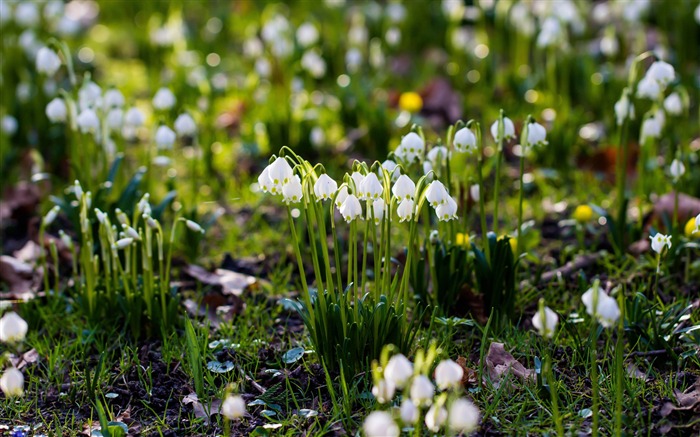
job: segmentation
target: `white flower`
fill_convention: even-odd
[[[504,139],[507,140],[511,139],[515,137],[515,130],[513,122],[507,117],[503,117],[503,125]],[[495,141],[499,143],[499,122],[497,119],[492,125],[490,129],[491,134]]]
[[[106,116],[106,123],[109,129],[116,130],[122,128],[124,115],[123,114],[123,109],[115,107],[108,112]]]
[[[600,41],[600,50],[604,55],[608,57],[612,57],[616,56],[619,51],[619,43],[617,39],[614,34],[605,34]]]
[[[558,322],[558,315],[548,307],[544,307],[542,311],[538,310],[533,317],[532,320],[533,327],[538,331],[540,335],[546,338],[552,338],[556,329]]]
[[[634,106],[630,100],[627,92],[624,92],[620,100],[615,103],[614,108],[617,124],[619,126],[623,124],[624,120],[628,118],[632,121],[635,117],[635,113]]]
[[[97,115],[93,109],[87,108],[80,112],[76,120],[77,125],[82,133],[92,133],[96,132],[99,128],[100,121]]]
[[[663,120],[656,116],[652,116],[645,119],[642,124],[640,131],[640,143],[643,145],[646,141],[647,138],[659,138],[663,129]]]
[[[423,170],[423,174],[427,176],[428,176],[429,173],[433,171],[433,166],[431,162],[430,161],[426,161],[422,163]],[[434,175],[430,175],[433,177],[430,179],[434,179]]]
[[[389,402],[393,399],[395,391],[395,386],[392,382],[382,379],[377,384],[372,387],[372,393],[379,403],[385,403]]]
[[[665,247],[671,248],[672,244],[670,235],[665,235],[660,233],[656,233],[652,238],[652,236],[648,237],[651,239],[651,246],[653,250],[657,253],[661,254]]]
[[[244,399],[239,395],[234,395],[232,396],[228,396],[224,401],[221,407],[221,412],[227,419],[232,420],[240,418],[244,416],[246,412],[246,405]]]
[[[335,204],[336,208],[340,209],[340,208],[347,198],[349,194],[348,189],[346,185],[343,185],[339,190],[335,198]]]
[[[601,287],[592,287],[582,295],[582,301],[586,308],[588,314],[595,318],[606,328],[613,326],[619,317],[620,313],[616,300],[608,295]],[[594,308],[594,302],[597,298],[597,304]]]
[[[685,173],[685,167],[683,163],[679,160],[678,159],[674,159],[671,164],[669,168],[669,174],[673,177],[674,181],[674,182],[679,180]]]
[[[299,176],[295,176],[290,178],[288,182],[284,184],[282,188],[283,202],[287,204],[296,203],[302,200],[303,194],[303,190],[301,182]]]
[[[133,243],[134,239],[130,237],[125,237],[127,238],[122,238],[116,241],[114,245],[113,244],[113,248],[118,250],[122,250],[128,247]]]
[[[436,215],[440,221],[449,221],[457,218],[457,213],[458,207],[457,203],[453,197],[448,196],[445,203],[442,203],[435,208]]]
[[[179,114],[174,123],[174,128],[178,135],[183,136],[191,136],[196,133],[197,128],[196,124],[192,116],[187,113]]]
[[[61,60],[57,54],[52,50],[46,47],[42,47],[37,53],[36,60],[36,68],[39,73],[42,73],[50,77],[54,76],[56,72],[57,72],[61,65]]]
[[[435,370],[435,381],[439,389],[444,390],[448,388],[457,387],[460,385],[464,372],[462,366],[450,359],[446,359],[439,363]]]
[[[480,187],[478,184],[474,184],[470,186],[470,196],[474,201],[478,201],[480,196]]]
[[[450,197],[445,187],[439,180],[435,180],[430,183],[426,189],[425,194],[426,198],[432,207],[435,208],[440,205],[446,203]]]
[[[57,205],[50,210],[49,211],[43,219],[43,226],[46,227],[50,225],[56,218],[61,208]]]
[[[647,77],[657,82],[664,88],[671,82],[675,79],[675,71],[673,66],[663,61],[660,60],[653,63],[649,68],[646,73],[645,78]]]
[[[374,172],[370,172],[367,176],[363,178],[362,182],[360,183],[359,190],[360,198],[364,200],[374,200],[379,199],[383,192],[383,185],[379,181],[377,176]]]
[[[360,203],[358,199],[355,195],[351,194],[346,197],[340,208],[340,212],[346,222],[351,222],[362,217],[362,208]]]
[[[394,181],[400,176],[400,169],[397,164],[397,163],[392,160],[385,160],[382,164],[382,168],[390,173],[391,177],[391,180]]]
[[[546,18],[542,24],[542,26],[536,42],[537,46],[542,48],[554,46],[563,41],[564,31],[558,18],[551,16]]]
[[[363,197],[361,187],[362,183],[364,180],[365,176],[363,175],[359,172],[354,172],[351,174],[351,178],[353,181],[355,191],[353,192],[359,197],[357,198],[363,199]]]
[[[395,152],[396,156],[405,161],[410,162],[417,158],[421,159],[425,149],[425,143],[422,137],[413,131],[402,137],[401,142]]]
[[[545,127],[538,123],[535,122],[528,124],[527,146],[541,146],[547,144],[546,137],[547,133]]]
[[[368,207],[367,214],[367,218],[368,220],[372,219],[371,215],[372,213],[374,217],[374,221],[375,225],[379,225],[384,216],[385,206],[385,202],[382,198],[378,198],[372,202],[372,207],[371,211]]]
[[[17,130],[18,126],[18,122],[13,116],[9,115],[5,115],[2,119],[2,132],[8,136],[14,135]]]
[[[476,136],[469,128],[463,127],[455,133],[453,143],[457,151],[463,153],[474,153],[477,149],[476,140]]]
[[[268,166],[268,175],[270,182],[270,186],[269,191],[274,195],[278,195],[282,193],[283,186],[287,184],[294,176],[294,173],[292,168],[286,159],[282,157],[277,157],[273,163]]]
[[[425,423],[427,428],[431,431],[437,433],[446,421],[448,417],[448,411],[443,407],[438,407],[437,405],[433,405],[427,412],[425,416]]]
[[[646,76],[640,80],[637,87],[637,97],[642,98],[647,98],[653,100],[658,99],[663,91],[659,83],[648,76]]]
[[[156,144],[159,149],[171,149],[176,141],[176,135],[174,131],[165,125],[160,125],[156,131],[154,140]]]
[[[306,51],[302,57],[300,63],[303,69],[307,71],[311,76],[318,79],[325,75],[327,66],[325,61],[317,51],[313,49]]]
[[[172,91],[168,88],[164,87],[158,90],[154,96],[152,102],[154,108],[158,110],[169,110],[174,106],[176,102],[176,98]]]
[[[480,411],[473,403],[468,400],[463,398],[459,398],[452,403],[449,409],[449,426],[453,431],[467,435],[475,431],[478,426],[480,417]]]
[[[335,180],[334,180],[325,173],[319,176],[319,177],[314,185],[314,193],[318,201],[324,201],[330,199],[337,190],[338,186]]]
[[[397,354],[390,358],[384,370],[384,378],[392,383],[399,388],[403,388],[409,380],[413,374],[413,364],[402,354]]]
[[[700,232],[700,214],[698,214],[695,218],[695,228],[694,233],[696,232]]]
[[[105,109],[114,108],[120,108],[124,106],[125,99],[122,93],[117,89],[112,88],[106,91],[103,98],[104,102],[103,102]]]
[[[417,406],[429,405],[432,403],[435,389],[433,385],[427,377],[423,375],[419,375],[414,378],[410,388],[410,398]]]
[[[24,378],[21,372],[13,367],[8,369],[7,369],[0,379],[0,390],[8,397],[21,396],[25,390],[23,389],[24,383]]]
[[[134,127],[139,127],[143,125],[145,121],[145,117],[141,110],[135,107],[133,107],[126,111],[124,118],[124,123],[129,126]]]
[[[60,122],[65,122],[67,117],[68,110],[65,101],[61,98],[54,98],[47,105],[45,111],[47,116],[50,121],[55,123]]]
[[[89,108],[93,108],[101,106],[102,96],[102,90],[95,82],[89,81],[90,82],[85,82],[79,90],[78,93],[79,108],[82,110]]]
[[[420,413],[418,409],[413,402],[409,399],[404,399],[401,405],[400,410],[400,415],[401,419],[404,424],[414,424],[418,420]]]
[[[401,222],[407,221],[412,219],[414,214],[415,205],[413,199],[403,199],[399,204],[397,208],[397,213]]]
[[[23,27],[33,27],[39,24],[40,18],[38,7],[38,3],[29,1],[27,2],[18,2],[18,3],[15,9],[14,18],[17,24]]]
[[[363,429],[365,437],[397,437],[401,434],[399,428],[395,423],[390,414],[384,411],[374,411],[368,415],[363,424]]]
[[[303,47],[307,47],[312,45],[316,43],[319,38],[319,34],[318,30],[315,25],[309,22],[305,22],[297,29],[296,34],[296,38],[298,43]]]
[[[204,234],[205,232],[203,228],[197,223],[191,220],[185,220],[186,225],[191,231]]]
[[[28,330],[28,325],[19,315],[14,312],[7,312],[0,320],[0,342],[11,343],[22,341],[25,337]]]
[[[678,93],[674,92],[665,98],[664,103],[664,107],[667,113],[674,115],[680,115],[684,109],[682,99]]]
[[[135,240],[141,240],[139,233],[132,227],[127,225],[128,224],[122,224],[122,228],[126,236]]]
[[[314,147],[320,147],[324,145],[326,141],[324,130],[321,127],[317,126],[310,131],[309,140]]]
[[[395,197],[400,201],[407,199],[414,199],[416,187],[415,183],[406,175],[401,175],[394,184],[392,188],[392,192]]]
[[[264,78],[269,77],[271,73],[272,67],[269,61],[265,57],[261,57],[256,60],[254,67],[259,76],[264,77]]]
[[[426,157],[434,166],[438,166],[445,162],[449,154],[448,149],[444,146],[438,146],[432,148],[428,153]]]

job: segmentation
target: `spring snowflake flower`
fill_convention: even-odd
[[[8,136],[12,136],[17,130],[18,126],[18,122],[14,117],[9,115],[5,115],[2,119],[2,132]]]
[[[431,148],[426,157],[429,162],[433,164],[433,166],[437,166],[443,164],[449,156],[449,150],[444,146],[439,146]]]
[[[366,437],[398,437],[400,434],[400,429],[394,421],[390,414],[384,411],[375,411],[368,415],[363,424],[363,430]]]
[[[112,130],[116,130],[120,129],[123,125],[123,120],[124,116],[122,108],[112,108],[107,114],[105,118],[106,125]]]
[[[19,315],[14,312],[7,312],[0,320],[0,342],[7,343],[15,343],[24,340],[28,330],[28,324]]]
[[[415,202],[411,199],[403,199],[399,204],[397,208],[397,213],[401,222],[408,221],[412,219],[414,214],[415,206]]]
[[[555,46],[562,42],[564,35],[564,30],[562,27],[560,20],[555,17],[551,16],[546,18],[542,24],[542,26],[537,38],[536,45],[539,47],[543,48]]]
[[[538,331],[540,335],[546,338],[552,338],[556,329],[558,322],[558,315],[548,307],[544,307],[543,310],[538,310],[533,317],[532,320],[533,327]]]
[[[450,388],[455,388],[460,385],[464,372],[462,366],[450,359],[446,359],[439,363],[435,370],[435,381],[439,389],[444,390]]]
[[[624,92],[620,100],[615,103],[614,108],[617,124],[619,126],[623,124],[624,120],[629,118],[632,121],[635,117],[635,113],[634,106],[630,100],[628,93]]]
[[[189,229],[194,232],[204,234],[205,232],[203,228],[197,223],[191,220],[185,220],[185,223],[188,228]]]
[[[65,122],[67,117],[68,110],[65,101],[61,98],[54,98],[47,104],[45,112],[49,120],[54,123]]]
[[[372,209],[367,208],[367,220],[371,220],[372,218],[370,214],[373,214],[374,218],[373,218],[375,225],[379,225],[384,216],[385,207],[386,207],[385,201],[381,198],[372,201]]]
[[[174,131],[165,125],[161,125],[156,131],[154,140],[156,144],[159,149],[171,149],[176,141],[176,135]]]
[[[83,83],[81,87],[78,92],[78,100],[80,109],[84,110],[88,108],[95,108],[101,106],[102,98],[102,90],[99,85],[91,81]]]
[[[246,412],[246,405],[244,399],[239,395],[234,395],[232,396],[228,396],[224,401],[221,407],[221,412],[227,419],[232,420],[240,418],[244,416]]]
[[[663,91],[659,83],[655,80],[647,76],[646,76],[640,80],[637,87],[637,97],[642,98],[647,98],[653,100],[658,99]]]
[[[480,187],[478,184],[474,184],[470,186],[469,193],[472,200],[477,201],[479,200],[480,196]]]
[[[324,201],[330,199],[337,190],[338,186],[335,180],[334,180],[324,173],[325,174],[320,175],[314,185],[314,193],[316,197],[317,201]]]
[[[287,184],[294,176],[294,173],[292,167],[286,159],[282,157],[277,157],[268,167],[269,186],[270,186],[269,190],[274,196],[282,193],[283,186]]]
[[[61,66],[61,60],[59,56],[52,50],[46,47],[42,47],[37,53],[36,60],[36,68],[38,72],[44,74],[49,77],[53,77]]]
[[[340,209],[342,205],[345,201],[349,194],[347,185],[343,185],[339,190],[335,198],[335,204],[336,208]]]
[[[303,196],[303,190],[301,182],[299,176],[294,175],[286,184],[284,184],[282,188],[283,202],[287,204],[296,203],[300,202]]]
[[[430,183],[425,192],[426,198],[432,207],[435,208],[442,204],[447,203],[450,197],[447,191],[441,181],[435,180]]]
[[[675,79],[675,71],[673,66],[663,61],[655,61],[649,68],[646,73],[645,77],[655,81],[659,84],[664,88]]]
[[[90,133],[95,133],[99,129],[100,121],[97,115],[93,109],[87,108],[80,112],[76,120],[77,125],[80,130],[83,134]]]
[[[191,115],[184,113],[179,115],[176,119],[174,123],[175,130],[179,136],[191,136],[196,133],[197,127],[195,122]]]
[[[20,2],[16,6],[14,14],[14,19],[16,23],[23,27],[34,27],[39,24],[40,20],[40,16],[38,8],[38,4],[33,2]]]
[[[435,209],[436,215],[440,221],[449,221],[457,218],[457,214],[458,206],[456,200],[449,195],[446,202],[439,205]]]
[[[418,406],[430,405],[432,403],[435,389],[429,378],[423,375],[419,375],[414,378],[410,388],[410,399]]]
[[[385,160],[382,164],[382,168],[390,173],[392,182],[397,180],[397,179],[400,175],[400,170],[397,164],[397,163],[392,160]]]
[[[340,207],[340,212],[343,217],[345,221],[349,223],[357,219],[361,219],[362,215],[362,208],[358,198],[350,193]]]
[[[443,407],[439,407],[436,405],[432,405],[425,415],[425,423],[427,428],[431,431],[437,433],[447,420],[448,416],[447,410]]]
[[[393,383],[396,387],[403,388],[409,381],[413,374],[413,364],[402,354],[397,354],[390,358],[384,370],[384,378]]]
[[[351,174],[351,178],[353,182],[355,190],[355,194],[361,199],[363,199],[363,197],[361,187],[365,177],[362,173],[358,172],[354,172]]]
[[[425,143],[422,137],[413,131],[402,137],[401,142],[395,152],[395,155],[405,162],[412,162],[417,158],[421,158],[425,150]]]
[[[383,186],[378,179],[377,175],[371,171],[367,176],[364,177],[359,186],[359,190],[360,198],[364,200],[374,200],[379,199],[383,192]]]
[[[642,124],[640,131],[640,143],[643,145],[648,138],[660,138],[663,127],[663,121],[657,116],[653,116],[645,119]]]
[[[547,132],[545,128],[540,123],[534,122],[529,124],[528,128],[527,143],[528,146],[542,146],[547,144],[546,137]]]
[[[379,403],[385,403],[389,402],[393,399],[395,392],[395,386],[392,382],[382,379],[377,384],[372,387],[372,393]]]
[[[414,199],[415,192],[416,186],[414,182],[406,175],[401,175],[394,184],[392,188],[392,194],[400,201],[407,199]]]
[[[319,39],[319,32],[315,25],[309,22],[306,22],[297,28],[296,35],[296,39],[300,46],[304,47],[308,47],[315,44]]]
[[[674,159],[669,167],[669,174],[673,177],[674,183],[678,181],[685,173],[685,167],[683,163],[679,159]]]
[[[652,236],[648,237],[651,239],[651,247],[656,253],[661,254],[666,246],[669,250],[671,248],[672,244],[670,235],[665,235],[660,233],[656,233],[652,238]]]
[[[126,111],[124,118],[124,124],[133,127],[139,127],[143,125],[145,121],[145,117],[142,111],[135,107],[133,107]]]
[[[681,115],[683,111],[684,107],[681,97],[678,93],[674,92],[665,98],[664,103],[664,108],[668,114],[673,115]]]
[[[401,419],[404,424],[414,424],[419,419],[420,413],[418,409],[413,402],[409,399],[404,399],[400,407],[400,415]]]
[[[608,295],[601,287],[592,287],[582,295],[582,301],[586,308],[588,314],[596,318],[603,327],[608,328],[614,325],[620,315],[620,311],[616,300]],[[597,306],[594,308],[594,302],[597,298]]]
[[[13,367],[8,369],[7,369],[0,379],[0,389],[8,398],[22,395],[24,391],[23,387],[24,385],[24,378],[21,372]]]
[[[508,117],[504,117],[503,119],[504,139],[507,140],[511,139],[515,137],[515,130],[513,122]],[[497,119],[491,126],[490,131],[492,136],[496,142],[499,142],[499,122]]]
[[[478,426],[480,418],[480,411],[473,403],[466,399],[462,398],[456,400],[450,405],[448,418],[449,422],[449,426],[454,432],[466,435],[470,434],[476,430]]]
[[[152,102],[154,108],[158,110],[169,110],[174,106],[176,102],[176,98],[172,91],[168,88],[163,87],[158,90],[154,96]]]
[[[457,151],[463,153],[473,153],[477,150],[476,137],[474,133],[470,129],[463,127],[455,133],[453,143]]]
[[[104,95],[103,101],[105,109],[114,108],[120,108],[124,106],[125,100],[123,94],[118,90],[113,88],[106,91]]]

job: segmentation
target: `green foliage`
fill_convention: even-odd
[[[492,312],[494,319],[494,328],[501,329],[515,319],[515,262],[509,236],[497,239],[494,233],[487,237],[490,248],[490,260],[487,260],[485,255],[477,246],[472,243],[472,247],[475,255],[474,268],[479,291],[483,295],[486,309]]]

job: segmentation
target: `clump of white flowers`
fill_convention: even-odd
[[[0,343],[15,344],[15,345],[24,340],[28,330],[28,324],[19,315],[14,312],[7,312],[0,320]],[[22,372],[13,366],[5,371],[0,379],[0,389],[8,398],[22,395],[24,391],[24,378]]]
[[[616,299],[608,295],[598,284],[594,284],[591,288],[586,291],[582,296],[582,301],[586,308],[587,313],[597,320],[603,327],[608,328],[614,325],[620,316],[620,311]]]

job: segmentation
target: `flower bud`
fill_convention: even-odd
[[[24,385],[24,378],[20,370],[13,367],[8,369],[7,369],[0,379],[0,389],[8,398],[22,395],[24,391],[23,387]]]
[[[154,96],[152,103],[154,108],[158,110],[169,110],[175,105],[176,101],[175,95],[173,93],[170,89],[163,87],[158,90]]]
[[[47,213],[43,220],[43,227],[47,227],[54,222],[60,210],[60,206],[56,205]]]
[[[221,407],[221,412],[227,419],[232,420],[241,418],[245,415],[246,411],[246,405],[244,399],[239,395],[233,395],[226,398]]]
[[[52,50],[46,47],[42,47],[37,53],[36,58],[36,68],[39,73],[42,73],[50,77],[54,76],[60,67],[61,65],[61,60],[57,54]]]
[[[0,320],[0,342],[7,343],[15,343],[24,340],[25,337],[28,330],[28,325],[19,315],[14,312],[7,312]]]
[[[191,231],[204,234],[205,232],[203,228],[197,223],[191,220],[186,220],[185,223],[186,225]]]
[[[68,110],[65,101],[61,98],[57,98],[59,97],[53,99],[47,104],[45,112],[49,120],[54,123],[65,122],[67,117]]]

